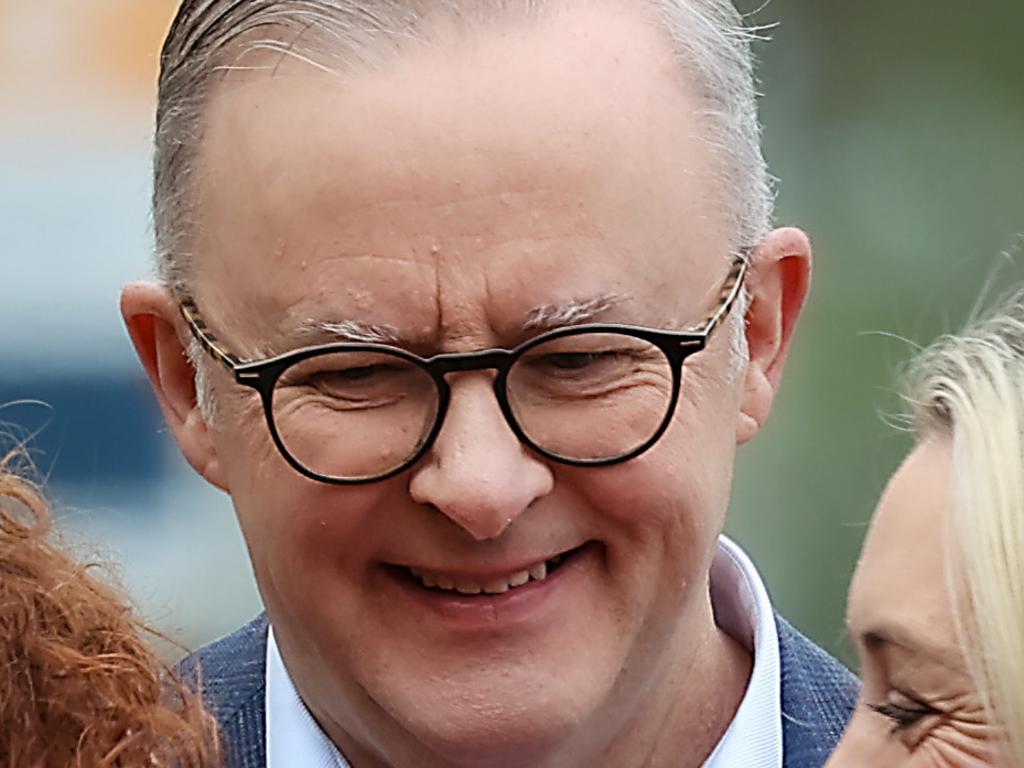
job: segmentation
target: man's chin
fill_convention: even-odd
[[[490,693],[479,692],[454,706],[422,704],[413,706],[406,719],[400,710],[392,714],[411,737],[410,743],[417,743],[437,756],[439,765],[464,766],[500,766],[504,768],[532,767],[547,764],[559,753],[568,750],[572,736],[588,708],[580,701],[567,701],[564,696],[546,700],[503,697]]]

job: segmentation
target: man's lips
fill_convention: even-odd
[[[391,568],[423,588],[441,593],[448,592],[461,595],[499,595],[534,582],[541,582],[567,562],[575,557],[585,548],[585,544],[546,557],[538,558],[512,565],[505,565],[471,569],[439,568],[418,565],[390,564]]]

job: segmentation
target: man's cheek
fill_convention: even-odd
[[[577,485],[596,524],[603,530],[636,544],[662,538],[667,530],[696,522],[705,506],[712,482],[710,477],[693,476],[693,466],[676,460],[676,451],[669,447],[657,446],[646,454],[623,464],[597,469],[584,468],[576,471]]]
[[[210,427],[219,461],[226,467],[232,496],[251,496],[261,487],[267,485],[267,478],[277,476],[286,482],[289,476],[297,474],[287,466],[273,442],[258,398],[229,398],[218,404],[219,409],[215,414],[213,423]]]

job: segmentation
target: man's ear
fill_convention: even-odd
[[[210,483],[226,491],[226,485],[209,428],[198,404],[195,383],[195,370],[188,357],[184,340],[179,334],[180,325],[177,304],[166,289],[156,284],[139,282],[126,286],[121,295],[121,312],[133,344],[151,383],[168,426],[184,456],[194,469]]]
[[[764,424],[769,414],[781,380],[794,330],[804,304],[810,284],[812,252],[808,236],[798,229],[787,228],[773,231],[753,253],[747,288],[750,299],[745,319],[749,358],[737,429],[737,442],[741,444],[753,438]]]

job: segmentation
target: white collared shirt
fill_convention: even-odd
[[[780,655],[774,611],[764,584],[751,560],[739,546],[723,535],[710,573],[711,595],[717,624],[753,656],[753,668],[744,697],[729,727],[703,768],[783,768],[783,758]]]
[[[711,596],[718,625],[753,655],[754,663],[747,689],[735,716],[716,748],[704,764],[704,768],[781,768],[783,764],[781,709],[781,676],[777,632],[774,614],[765,586],[750,559],[734,542],[722,536],[711,570]],[[303,703],[282,660],[271,629],[268,636],[266,674],[266,710],[267,768],[352,768],[320,728]]]

